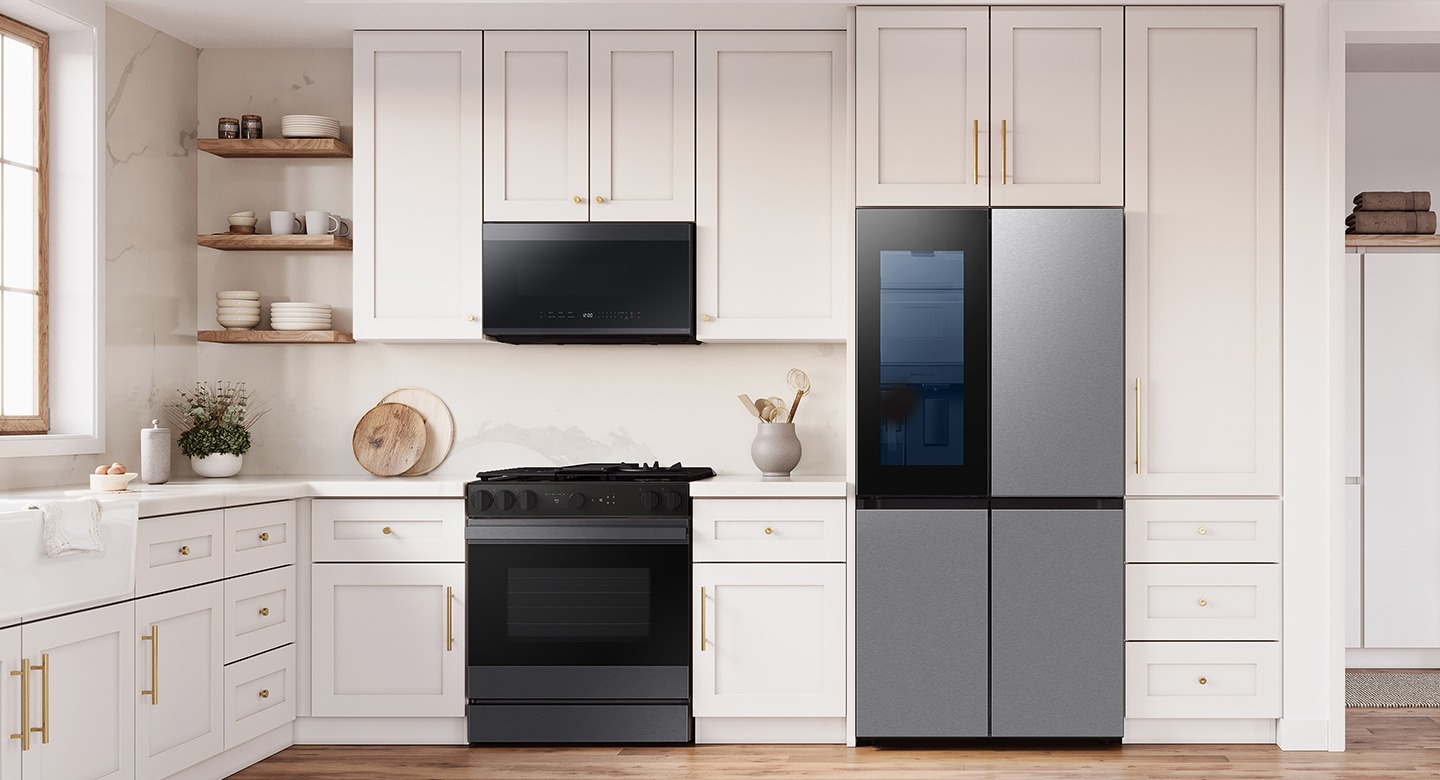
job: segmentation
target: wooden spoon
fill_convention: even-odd
[[[758,419],[760,418],[760,414],[755,402],[751,400],[747,394],[739,394],[738,397],[749,413]]]

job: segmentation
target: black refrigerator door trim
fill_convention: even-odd
[[[867,497],[986,496],[989,492],[990,234],[990,210],[986,208],[860,208],[856,212],[857,410],[857,495]],[[885,252],[963,252],[963,462],[959,465],[882,465],[882,433],[881,260]]]

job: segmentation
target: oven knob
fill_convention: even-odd
[[[647,511],[653,511],[657,509],[660,503],[660,495],[654,491],[646,490],[641,493],[640,498],[642,507]]]
[[[570,495],[568,499],[568,504],[571,509],[580,509],[585,505],[586,499],[584,495],[578,492],[575,492]]]
[[[514,493],[508,490],[498,490],[499,506],[502,511],[510,511],[515,505],[515,497]]]
[[[533,490],[524,490],[519,493],[519,505],[520,509],[527,511],[534,509],[538,503],[538,496]]]
[[[476,492],[478,507],[481,512],[491,510],[494,505],[494,498],[492,493],[488,490],[480,490]]]
[[[675,491],[666,491],[664,498],[666,511],[674,512],[680,510],[684,502],[682,495]]]

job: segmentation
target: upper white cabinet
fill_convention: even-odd
[[[982,206],[988,204],[990,176],[989,9],[982,7],[868,8],[857,9],[856,27],[857,151],[857,203],[863,206],[904,205]]]
[[[852,213],[847,162],[845,35],[841,32],[702,32],[697,35],[697,272],[698,338],[703,341],[843,341],[849,330]]]
[[[160,780],[221,752],[224,748],[223,713],[223,640],[222,583],[213,583],[201,587],[189,588],[139,600],[135,604],[136,663],[135,678],[138,686],[133,698],[136,735],[136,775],[139,780]]]
[[[359,339],[398,340],[481,340],[481,273],[478,228],[481,212],[482,32],[360,32],[354,36],[354,152],[355,156],[354,335]]]
[[[485,217],[486,221],[688,221],[694,219],[694,33],[666,31],[612,32],[561,31],[557,32],[489,32],[485,34]]]
[[[1258,8],[1137,8],[1126,11],[1126,318],[1128,495],[1230,496],[1276,496],[1280,488],[1281,380],[1280,9]]]
[[[857,10],[856,70],[857,203],[862,206],[1119,206],[1124,198],[1123,144],[1124,18],[1120,7],[1089,8],[877,7]]]

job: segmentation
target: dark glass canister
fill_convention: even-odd
[[[241,139],[259,139],[263,138],[263,125],[261,116],[248,114],[241,117],[240,132]]]
[[[230,117],[221,117],[218,122],[218,126],[217,137],[221,139],[238,139],[240,136],[240,123],[238,119]]]

